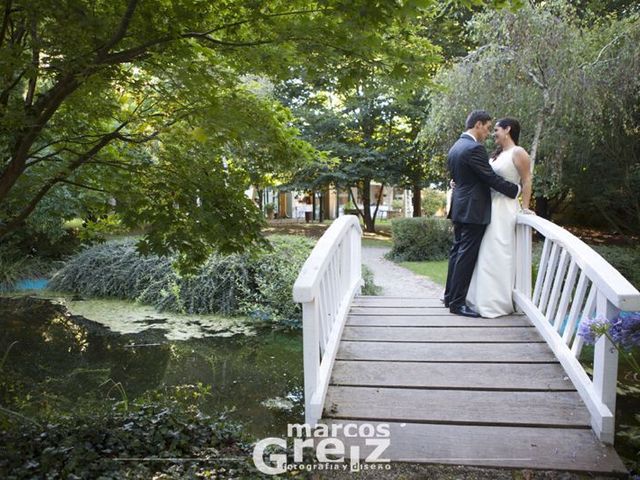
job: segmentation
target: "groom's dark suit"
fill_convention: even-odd
[[[491,220],[491,200],[490,187],[512,198],[516,198],[519,192],[519,187],[497,175],[491,167],[485,147],[473,139],[471,135],[463,133],[448,153],[448,168],[455,184],[448,218],[452,219],[454,227],[454,242],[450,252],[447,279],[444,299],[452,311],[465,305],[465,301],[483,235],[487,225]]]

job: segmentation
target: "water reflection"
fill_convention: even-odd
[[[32,389],[27,408],[42,409],[42,402],[55,403],[60,407],[88,400],[117,401],[119,395],[125,395],[131,400],[149,390],[170,386],[202,384],[211,386],[211,394],[204,405],[205,413],[214,414],[224,408],[232,410],[231,416],[244,422],[248,430],[258,436],[275,435],[281,436],[286,429],[286,422],[302,422],[302,343],[300,334],[248,328],[236,319],[208,318],[156,314],[149,315],[130,303],[128,311],[124,307],[128,302],[108,301],[72,301],[75,306],[71,311],[64,305],[47,299],[0,297],[0,357],[9,349],[3,371],[20,378],[26,397]],[[122,391],[112,388],[117,383],[122,384]],[[10,398],[2,398],[2,403],[6,405]],[[109,311],[108,318],[100,314]],[[82,310],[86,315],[77,315]]]

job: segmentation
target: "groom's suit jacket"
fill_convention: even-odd
[[[455,183],[452,196],[451,206],[448,217],[455,222],[477,224],[489,224],[491,220],[491,202],[490,187],[511,198],[516,198],[519,192],[519,186],[505,180],[494,172],[489,163],[488,155],[484,146],[473,139],[470,135],[463,133],[448,153],[448,169]]]

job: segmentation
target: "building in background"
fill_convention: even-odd
[[[345,206],[350,213],[349,207],[352,203],[348,190],[331,188],[320,191],[313,192],[280,190],[276,187],[267,187],[261,191],[252,187],[245,192],[257,205],[262,204],[265,214],[273,207],[273,219],[291,219],[302,222],[307,221],[319,221],[336,218],[344,214]],[[378,210],[377,218],[411,217],[413,213],[411,198],[412,192],[399,187],[387,186],[372,182],[370,187],[371,213],[374,213],[378,196],[382,196]],[[362,200],[356,188],[352,188],[358,207],[362,210]]]

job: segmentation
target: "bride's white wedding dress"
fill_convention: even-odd
[[[515,281],[516,247],[516,217],[519,207],[518,199],[512,199],[492,189],[491,221],[486,230],[481,243],[477,260],[466,299],[467,304],[479,313],[482,317],[491,318],[509,314],[515,311],[513,304],[512,293]],[[503,178],[513,183],[519,184],[521,179],[513,160],[514,147],[503,152],[494,160],[489,162],[494,171]]]

